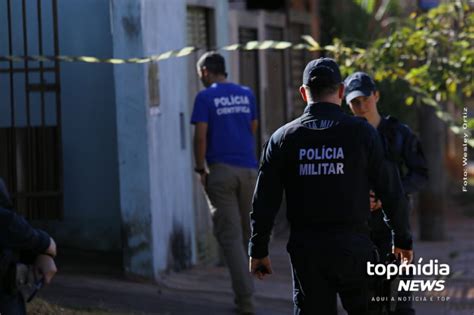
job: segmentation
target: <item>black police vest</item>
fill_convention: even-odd
[[[368,197],[369,185],[367,170],[368,166],[367,145],[370,139],[364,139],[367,134],[363,132],[363,124],[367,124],[364,120],[346,115],[338,108],[332,108],[323,103],[315,106],[325,105],[321,108],[315,107],[293,122],[288,128],[283,145],[286,160],[284,173],[285,177],[285,189],[287,201],[287,216],[293,228],[301,229],[318,227],[328,229],[334,229],[366,225],[369,214],[369,201]]]

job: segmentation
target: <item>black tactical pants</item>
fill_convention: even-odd
[[[334,235],[321,235],[318,239],[301,243],[292,244],[291,239],[288,246],[293,272],[293,287],[294,315],[312,315],[316,314],[333,315],[337,314],[337,293],[339,295],[345,310],[351,315],[364,315],[368,314],[369,290],[369,281],[366,271],[367,261],[374,261],[374,246],[368,235],[355,233],[343,233]]]
[[[377,248],[381,259],[383,262],[387,255],[392,252],[393,241],[392,236],[392,232],[384,222],[383,219],[383,212],[379,210],[372,213],[372,218],[370,222],[371,231],[371,238]],[[413,307],[413,304],[410,298],[412,296],[411,292],[400,291],[398,294],[399,297],[403,299],[397,303],[396,307],[395,312],[390,312],[390,315],[415,315],[415,311]],[[413,279],[413,275],[409,274],[400,278],[402,279]]]

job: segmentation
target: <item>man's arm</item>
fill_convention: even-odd
[[[207,145],[207,135],[209,116],[209,110],[208,108],[209,102],[203,92],[199,92],[196,96],[194,103],[193,110],[191,118],[191,124],[195,124],[194,139],[194,152],[196,165],[194,166],[198,169],[205,169],[205,157]]]
[[[276,214],[280,207],[283,190],[282,171],[283,173],[283,153],[281,147],[281,138],[282,130],[280,129],[272,135],[262,153],[261,162],[255,192],[253,197],[252,210],[250,215],[251,221],[252,232],[249,244],[249,257],[260,259],[268,256],[268,245]]]
[[[282,171],[283,173],[283,154],[281,146],[282,129],[274,133],[264,148],[261,159],[259,173],[258,177],[252,205],[252,210],[250,215],[252,232],[249,244],[249,269],[258,279],[262,280],[266,274],[271,274],[273,273],[268,251],[268,246],[276,215],[280,207],[283,190]]]
[[[195,166],[197,170],[201,170],[200,174],[202,186],[206,186],[207,171],[205,168],[205,157],[207,146],[207,134],[208,124],[204,122],[198,122],[195,124],[194,141],[194,149],[195,161],[196,165]]]
[[[208,124],[204,122],[199,122],[195,124],[194,141],[194,149],[196,168],[201,169],[205,168],[205,157],[207,145],[207,134]]]
[[[412,247],[412,239],[409,222],[408,201],[402,187],[397,166],[392,162],[385,158],[383,149],[378,135],[376,130],[367,124],[366,127],[366,135],[364,138],[368,140],[368,160],[369,180],[377,196],[381,199],[384,206],[384,212],[386,216],[386,222],[392,229],[394,236],[394,244],[397,249],[411,251]]]
[[[43,231],[38,229],[34,229],[26,220],[11,210],[0,207],[0,247],[21,251],[27,251],[36,256],[40,254],[47,253],[49,250],[51,255],[55,255],[55,243],[52,247],[53,242],[49,235]]]
[[[43,278],[45,283],[49,284],[56,273],[57,269],[53,258],[56,256],[56,245],[53,239],[46,233],[38,229],[34,229],[31,225],[27,223],[25,219],[10,210],[0,207],[0,247],[22,252],[27,252],[29,257],[31,254],[35,274],[39,277]]]
[[[57,254],[56,244],[54,240],[41,230],[35,229],[23,218],[12,211],[12,204],[6,186],[0,178],[0,247],[7,248],[20,252],[20,256],[28,262],[33,264],[35,274],[39,277],[42,277],[45,283],[49,284],[57,271],[54,258]],[[7,204],[7,208],[3,207]]]
[[[4,247],[23,251],[26,256],[33,256],[39,253],[44,253],[52,256],[56,256],[56,245],[53,239],[44,232],[33,228],[25,219],[17,214],[13,210],[13,206],[10,195],[2,178],[0,178],[0,244]],[[46,245],[47,242],[49,244],[44,251],[45,243]]]

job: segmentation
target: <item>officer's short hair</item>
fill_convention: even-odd
[[[315,85],[309,86],[310,93],[313,99],[320,99],[328,96],[333,94],[337,92],[341,84],[342,83],[336,83],[338,84],[324,85]]]
[[[207,52],[201,56],[196,65],[199,72],[200,70],[204,68],[208,71],[214,74],[222,74],[226,76],[227,76],[224,57],[220,54],[214,51],[209,51],[211,52]]]
[[[303,74],[303,85],[309,87],[310,93],[313,98],[321,98],[334,93],[339,89],[342,79],[338,65],[332,58],[320,58],[310,61],[305,68]]]

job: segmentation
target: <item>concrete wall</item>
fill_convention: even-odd
[[[99,64],[61,63],[60,79],[61,89],[64,186],[64,219],[59,222],[35,222],[50,232],[62,246],[72,246],[82,248],[102,250],[120,250],[121,242],[115,118],[115,98],[112,66]],[[108,0],[75,0],[73,1],[58,1],[59,50],[62,55],[90,55],[103,57],[112,55],[112,39],[110,31],[109,11]],[[36,1],[26,1],[27,23],[29,55],[38,54],[38,28]],[[54,54],[52,12],[51,1],[42,1],[43,42],[44,54],[49,55]],[[21,7],[21,1],[12,1],[13,39],[14,54],[23,54]],[[15,76],[15,96],[17,108],[17,123],[21,126],[25,124],[24,106],[25,102],[24,74],[18,72]],[[0,123],[6,125],[4,118],[8,118],[9,95],[5,93],[9,90],[9,84],[1,80]],[[45,93],[47,125],[56,125],[54,93]],[[30,93],[33,125],[38,125],[40,121],[39,115],[40,93]],[[0,7],[1,31],[0,38],[6,38],[6,7]],[[39,83],[39,75],[35,73],[29,75],[30,83]],[[54,74],[46,74],[45,78],[48,83],[54,82]],[[5,53],[6,46],[2,44],[1,54]],[[37,67],[39,63],[30,62],[30,66]],[[15,67],[22,67],[24,63],[15,63]],[[46,67],[54,65],[45,62]]]
[[[158,69],[158,80],[152,71],[148,71],[148,89],[152,88],[150,83],[159,84],[159,101],[158,106],[159,112],[150,116],[148,128],[150,136],[149,158],[151,163],[150,171],[153,235],[156,241],[153,249],[154,253],[155,269],[159,271],[169,268],[177,270],[187,267],[196,260],[194,229],[194,210],[192,202],[192,188],[191,184],[193,171],[188,159],[191,148],[189,140],[189,127],[188,122],[186,85],[187,79],[186,58],[174,58],[155,65]],[[144,54],[150,54],[186,47],[185,17],[187,13],[184,1],[144,1],[143,16]]]
[[[121,232],[119,202],[117,149],[113,69],[111,65],[99,64],[61,63],[61,74],[63,117],[64,185],[64,221],[58,226],[57,233],[61,235],[62,242],[88,249],[121,250]],[[110,30],[109,10],[108,1],[86,0],[76,0],[74,1],[58,1],[59,23],[59,41],[61,54],[84,55],[107,57],[112,55],[112,38]]]
[[[116,92],[118,148],[119,164],[122,220],[124,235],[124,265],[126,272],[149,277],[154,277],[152,225],[150,178],[149,143],[149,116],[146,94],[146,65],[136,64],[114,66]],[[110,2],[113,36],[114,57],[123,58],[143,55],[143,26],[142,22],[143,6],[142,1],[131,1]]]
[[[64,182],[64,220],[60,222],[39,222],[58,239],[60,244],[87,249],[123,251],[124,267],[128,273],[154,278],[167,269],[181,270],[197,262],[196,221],[197,206],[193,200],[194,166],[192,155],[192,131],[189,122],[192,108],[189,103],[197,91],[188,90],[188,75],[195,76],[195,68],[189,71],[189,57],[166,60],[158,63],[118,65],[71,63],[61,63]],[[99,0],[58,1],[60,53],[66,55],[85,55],[122,58],[150,55],[186,46],[186,5],[199,5],[214,9],[216,46],[228,45],[227,1],[213,0]]]
[[[196,262],[196,235],[195,216],[196,206],[193,202],[193,173],[191,128],[189,124],[190,114],[189,104],[188,75],[196,75],[188,70],[188,60],[184,57],[143,65],[115,66],[120,177],[122,213],[126,242],[125,246],[126,268],[130,273],[159,277],[160,272],[169,269],[180,270]],[[186,0],[132,1],[111,2],[114,43],[114,57],[151,55],[186,46]],[[226,26],[224,19],[220,18],[221,30],[215,35],[219,44],[224,42]],[[215,14],[222,17],[222,12]]]

